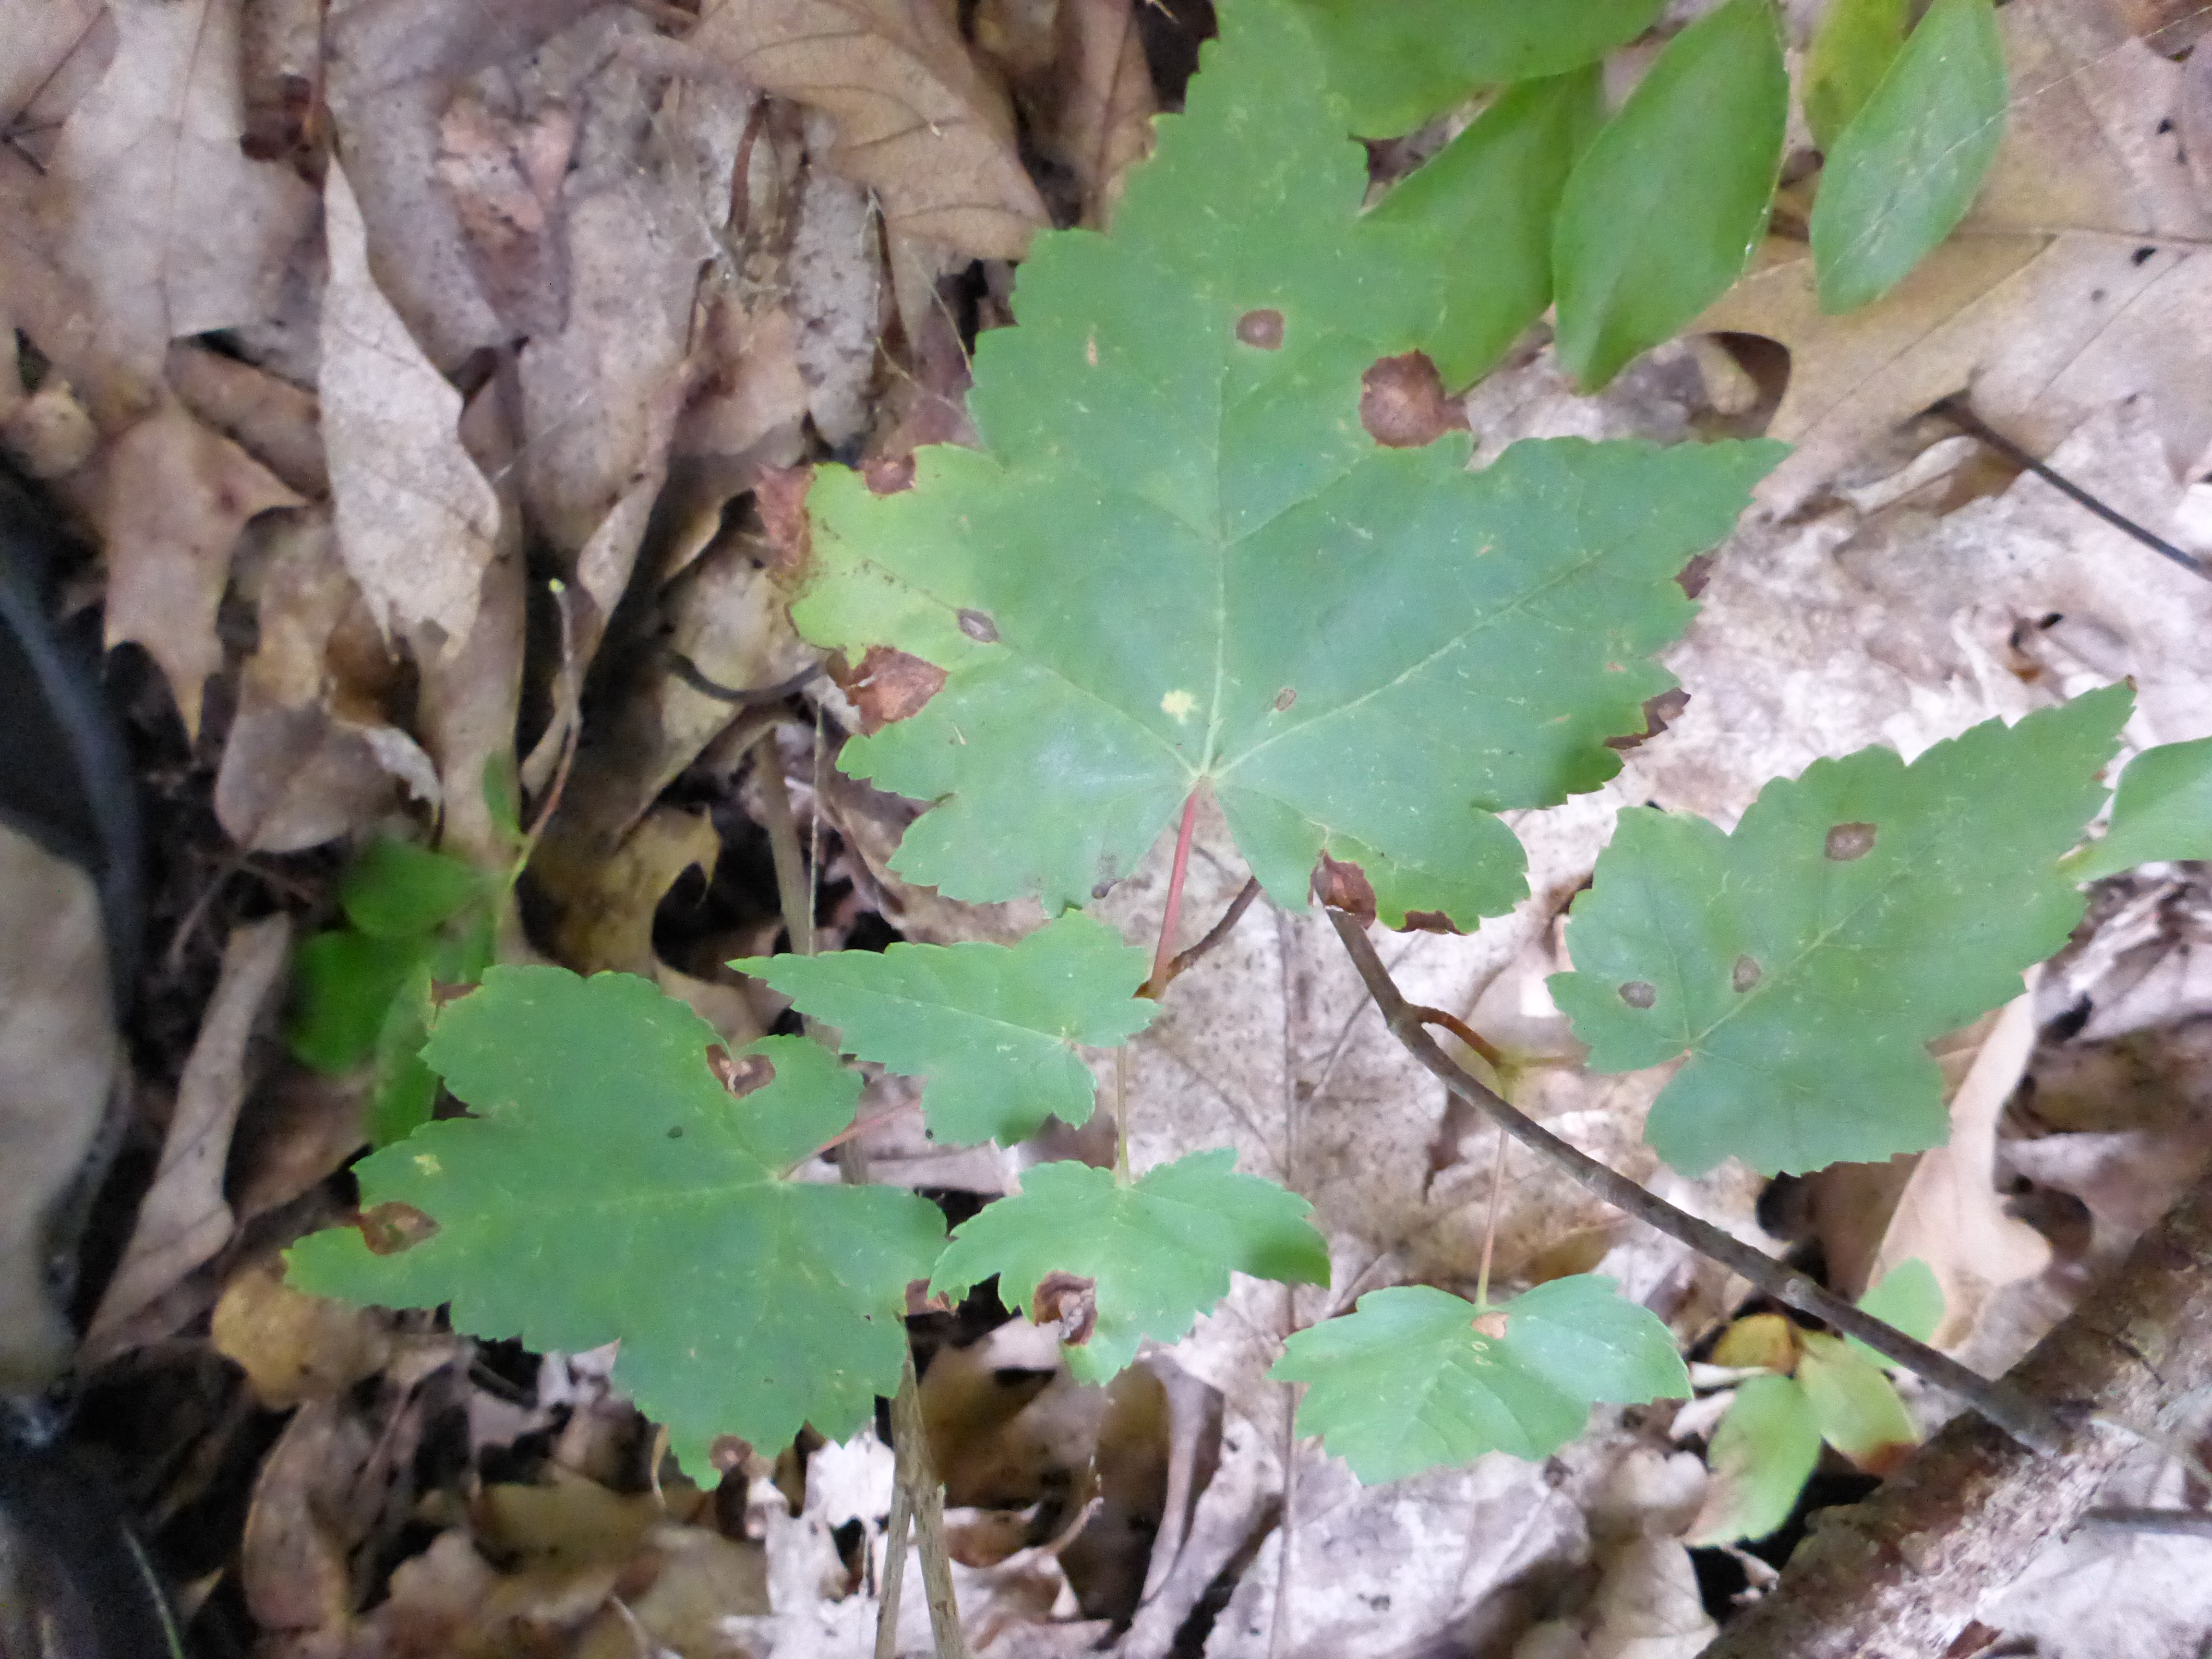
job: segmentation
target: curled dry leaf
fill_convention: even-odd
[[[393,804],[397,777],[416,799],[436,802],[442,792],[434,768],[411,738],[386,720],[381,702],[397,672],[349,574],[337,556],[328,517],[321,514],[297,516],[277,529],[260,581],[258,647],[241,672],[238,704],[216,781],[215,808],[225,831],[243,849],[285,852],[316,846],[362,827]]]
[[[234,1222],[223,1188],[230,1138],[249,1085],[248,1050],[256,1026],[283,990],[291,942],[289,918],[280,914],[234,930],[225,951],[222,973],[179,1083],[176,1103],[152,1184],[141,1205],[125,1253],[93,1317],[82,1346],[88,1364],[111,1356],[150,1334],[138,1316],[230,1241]]]
[[[821,108],[839,122],[840,141],[830,164],[878,194],[890,227],[902,234],[926,238],[972,257],[1018,258],[1048,216],[1017,150],[1012,114],[1002,93],[984,77],[960,35],[952,7],[940,0],[718,0],[705,11],[694,43],[761,89]]]
[[[145,383],[155,382],[170,339],[258,320],[272,309],[288,259],[313,221],[313,193],[289,168],[250,160],[240,148],[245,125],[239,78],[239,0],[117,0],[110,8],[118,33],[114,58],[104,78],[69,115],[46,173],[50,209],[58,231],[58,261],[82,286],[100,320],[108,349]]]
[[[343,168],[333,162],[325,185],[325,217],[331,271],[324,304],[320,395],[340,551],[381,628],[391,629],[420,623],[436,623],[449,654],[467,641],[499,529],[499,500],[462,445],[457,432],[463,400],[416,343],[369,269],[366,228]]]
[[[106,454],[94,514],[110,561],[106,625],[108,644],[136,641],[161,665],[188,731],[197,734],[204,681],[224,664],[216,624],[235,543],[247,521],[263,511],[300,505],[301,499],[235,444],[169,403],[125,430]]]
[[[311,499],[327,495],[330,485],[314,394],[251,363],[191,342],[171,346],[164,366],[168,384],[184,406],[208,425],[228,435],[291,489]]]
[[[2005,141],[1976,205],[1959,230],[1883,301],[1836,317],[1820,311],[1805,245],[1771,240],[1747,275],[1692,326],[1765,336],[1790,349],[1791,378],[1769,431],[1796,448],[1753,493],[1773,511],[1784,514],[1806,501],[1874,440],[1945,396],[1971,386],[1976,411],[2034,453],[2046,454],[2087,416],[2124,397],[2148,394],[2172,468],[2190,469],[2212,441],[2212,265],[2197,255],[2211,222],[2182,154],[2174,121],[2183,70],[2125,33],[2107,9],[2050,0],[2017,0],[2000,13],[2014,96]]]
[[[392,1349],[386,1314],[306,1295],[284,1284],[280,1263],[272,1260],[257,1264],[234,1277],[224,1289],[213,1311],[210,1337],[216,1350],[241,1366],[256,1398],[266,1410],[284,1410],[313,1399],[329,1399],[385,1368]]]

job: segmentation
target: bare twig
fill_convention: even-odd
[[[1329,915],[1393,1036],[1454,1094],[1487,1115],[1496,1125],[1616,1207],[1730,1268],[1785,1304],[1810,1314],[1964,1401],[2026,1446],[2048,1452],[2065,1443],[2064,1430],[2051,1413],[2007,1384],[1990,1381],[1838,1297],[1809,1279],[1722,1231],[1656,1197],[1632,1181],[1540,1127],[1453,1061],[1435,1042],[1395,985],[1358,921],[1334,909]]]
[[[2211,580],[2212,574],[2197,558],[2129,518],[2063,477],[1980,419],[1962,395],[1955,394],[1940,400],[1931,409],[1978,441],[2035,476],[2115,528],[2195,575]]]
[[[1196,944],[1176,955],[1157,985],[1147,987],[1156,994],[1210,952],[1229,935],[1262,890],[1257,877],[1249,878],[1211,930]]]
[[[905,1480],[895,1478],[892,1505],[886,1524],[886,1553],[880,1593],[878,1625],[875,1646],[875,1659],[896,1659],[898,1623],[905,1567],[913,1516],[910,1488]]]
[[[781,905],[793,952],[810,957],[817,953],[811,872],[799,842],[775,726],[771,726],[757,740],[754,750],[755,777],[761,796]]]
[[[919,1397],[918,1379],[908,1347],[900,1388],[892,1402],[891,1417],[899,1481],[907,1490],[914,1519],[923,1583],[930,1613],[937,1659],[969,1659],[969,1652],[960,1622],[944,1534],[943,1490],[933,1466]]]
[[[2081,1516],[2083,1522],[2144,1533],[2212,1538],[2212,1510],[2123,1507],[2104,1507],[2087,1510]]]

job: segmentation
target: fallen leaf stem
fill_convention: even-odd
[[[1706,1222],[1680,1209],[1536,1124],[1454,1061],[1431,1036],[1417,1011],[1401,994],[1358,921],[1332,908],[1331,921],[1389,1030],[1407,1051],[1457,1097],[1482,1112],[1501,1128],[1611,1205],[1722,1264],[1786,1305],[1813,1316],[1963,1401],[2021,1443],[2039,1452],[2053,1453],[2065,1443],[2065,1431],[2053,1415],[2005,1382],[1990,1381],[1836,1296],[1810,1279]]]
[[[834,1150],[840,1149],[875,1128],[915,1109],[919,1100],[908,1100],[865,1118],[856,1118],[854,1121],[811,1150],[793,1167],[797,1168]]]
[[[2078,486],[1984,422],[1970,407],[1964,395],[1954,394],[1937,402],[1931,409],[1978,441],[2039,478],[2116,529],[2201,579],[2212,580],[2212,573],[2196,557],[2142,526]]]
[[[1194,787],[1185,802],[1180,823],[1166,900],[1152,974],[1138,994],[1157,999],[1173,975],[1173,945],[1180,916],[1201,786]]]
[[[1459,1018],[1438,1008],[1416,1006],[1410,1009],[1411,1015],[1425,1024],[1439,1026],[1450,1031],[1458,1040],[1494,1067],[1504,1065],[1504,1056],[1496,1048]]]

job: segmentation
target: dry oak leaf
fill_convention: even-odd
[[[111,8],[118,34],[110,70],[65,121],[46,178],[58,263],[76,280],[102,325],[106,348],[145,382],[157,381],[170,339],[258,320],[273,310],[289,256],[313,222],[313,191],[288,167],[249,160],[240,150],[244,117],[239,76],[240,0],[119,0]]]
[[[109,572],[105,634],[110,647],[129,639],[141,644],[162,668],[188,732],[197,735],[204,680],[223,665],[224,653],[216,633],[216,616],[228,581],[232,551],[246,523],[264,510],[302,505],[301,498],[230,441],[170,403],[124,432],[106,455],[94,515],[107,551]]]
[[[421,349],[371,274],[362,212],[342,167],[333,162],[325,185],[325,218],[331,272],[324,303],[319,394],[340,552],[383,629],[433,622],[443,630],[447,655],[465,641],[475,618],[485,568],[495,553],[500,512],[498,498],[458,436],[463,399]]]
[[[2182,153],[2175,118],[2184,71],[2126,33],[2103,9],[2054,0],[2016,0],[2000,13],[2013,94],[2005,140],[1974,208],[1958,231],[1883,301],[1838,316],[1823,314],[1816,301],[1810,250],[1802,243],[1771,239],[1747,276],[1695,323],[1697,331],[1764,335],[1790,348],[1791,378],[1769,433],[1796,447],[1753,492],[1771,511],[1787,514],[1822,488],[1871,441],[1948,395],[1970,388],[1978,413],[2034,452],[2046,454],[2093,411],[2137,392],[2149,395],[2174,470],[2191,468],[2212,439],[2212,254],[2204,246],[2212,220]]]
[[[892,230],[931,240],[974,257],[1019,258],[1048,215],[1018,153],[1012,115],[1003,93],[982,75],[961,36],[950,0],[717,0],[707,9],[692,41],[762,90],[821,108],[839,123],[839,143],[829,157],[831,167],[877,191]]]

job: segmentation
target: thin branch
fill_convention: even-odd
[[[1931,409],[1978,441],[2039,478],[2116,529],[2198,577],[2212,580],[2212,574],[2199,560],[2120,513],[2062,475],[1992,428],[1974,413],[1963,395],[1954,394],[1938,401]]]
[[[1497,1048],[1462,1020],[1443,1010],[1428,1006],[1414,1006],[1410,1009],[1411,1015],[1423,1024],[1439,1026],[1449,1031],[1463,1044],[1494,1067],[1503,1066],[1504,1058]]]
[[[780,901],[792,951],[809,957],[816,953],[815,927],[811,901],[811,878],[798,836],[775,726],[771,725],[757,740],[754,750],[755,778],[760,792]]]
[[[944,1492],[931,1462],[926,1428],[919,1399],[918,1381],[909,1346],[906,1353],[901,1385],[890,1407],[898,1480],[906,1487],[914,1516],[924,1589],[929,1608],[937,1659],[971,1659],[960,1621],[944,1534]]]
[[[2150,1508],[2112,1507],[2090,1509],[2082,1515],[2083,1522],[2139,1532],[2161,1534],[2212,1538],[2212,1510]]]
[[[1785,1304],[1812,1315],[1960,1400],[2026,1446],[2047,1453],[2064,1443],[2064,1430],[2053,1415],[2005,1383],[1992,1382],[1863,1311],[1728,1233],[1674,1206],[1537,1125],[1453,1061],[1435,1042],[1399,990],[1358,921],[1333,909],[1329,916],[1393,1036],[1454,1094],[1487,1115],[1495,1124],[1610,1204],[1735,1272]]]
[[[883,1578],[879,1594],[879,1612],[874,1659],[896,1659],[899,1612],[913,1514],[910,1489],[904,1480],[895,1478],[891,1511],[886,1522],[886,1549]]]
[[[1152,988],[1156,994],[1207,955],[1229,935],[1262,890],[1257,877],[1249,878],[1212,928],[1196,944],[1175,956],[1157,986]]]

